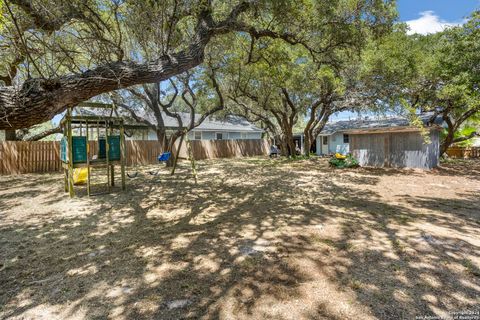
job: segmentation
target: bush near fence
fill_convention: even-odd
[[[0,142],[0,174],[4,175],[8,174],[37,173],[61,171],[60,150],[59,141],[37,141],[33,142],[19,141],[10,141],[6,142]],[[191,141],[192,151],[195,159],[199,160],[206,159],[264,155],[268,154],[269,146],[267,140],[199,140],[195,141]],[[127,152],[126,163],[127,166],[156,164],[158,155],[162,153],[164,149],[161,143],[157,141],[135,140],[126,140],[126,147]],[[187,158],[187,153],[184,143],[180,149],[179,158]],[[96,141],[90,141],[90,150],[97,150],[98,146]]]
[[[451,147],[447,149],[447,155],[452,158],[479,158],[480,156],[480,147]]]

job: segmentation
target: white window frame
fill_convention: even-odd
[[[224,135],[226,134],[223,132],[215,132],[215,140],[226,140],[229,138],[227,136],[227,139],[225,139]],[[220,134],[222,135],[222,138],[220,139],[218,139],[217,135]]]
[[[202,131],[193,131],[193,140],[202,140]],[[200,138],[197,138],[196,135],[198,133],[200,134]]]
[[[343,137],[342,142],[345,144],[349,144],[349,140],[350,140],[349,134],[343,134]],[[346,143],[345,140],[348,140]]]
[[[244,140],[248,139],[248,133],[246,132],[241,132],[240,134],[240,138]]]
[[[322,136],[322,145],[328,145],[328,137],[326,136]]]

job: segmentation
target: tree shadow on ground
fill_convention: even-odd
[[[443,310],[472,306],[479,292],[474,266],[471,274],[463,274],[471,256],[479,256],[478,246],[454,236],[420,234],[415,225],[427,218],[408,207],[386,203],[380,195],[363,187],[378,183],[381,174],[362,173],[353,177],[353,171],[340,172],[326,168],[324,163],[307,161],[260,165],[253,161],[228,160],[200,163],[198,185],[189,176],[188,165],[180,166],[178,176],[170,177],[164,172],[158,176],[150,176],[144,171],[140,178],[128,180],[128,191],[72,200],[65,199],[61,177],[51,182],[50,189],[55,195],[41,197],[41,191],[33,196],[38,205],[57,210],[45,212],[33,219],[9,221],[0,226],[1,261],[0,286],[7,289],[0,294],[0,315],[5,318],[26,315],[40,308],[47,308],[47,314],[63,318],[78,316],[89,318],[209,318],[327,318],[338,319],[374,316],[382,318],[411,317],[423,312],[437,314]],[[439,218],[429,222],[450,230],[453,221]],[[454,223],[473,224],[471,213],[466,211]],[[413,198],[415,206],[429,207],[425,199]],[[331,301],[329,294],[344,300],[346,307]],[[294,301],[309,302],[308,306],[300,306]],[[470,229],[465,237],[475,237]],[[12,199],[4,201],[5,208]]]
[[[480,163],[479,159],[449,159],[449,160],[442,162],[439,167],[433,170],[433,173],[437,175],[450,176],[454,177],[465,176],[469,177],[474,176],[480,176]]]

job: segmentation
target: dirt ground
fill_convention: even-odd
[[[252,158],[200,162],[198,185],[190,176],[187,163],[182,163],[177,175],[170,177],[164,169],[157,177],[144,173],[127,181],[128,191],[86,198],[84,189],[79,190],[79,197],[71,199],[63,192],[62,174],[7,176],[0,177],[0,319],[177,319],[181,318],[220,319],[408,319],[432,315],[452,317],[457,313],[480,312],[480,161],[455,161],[433,171],[358,168],[343,170],[330,169],[325,159],[294,161]]]

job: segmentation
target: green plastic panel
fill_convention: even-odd
[[[106,142],[104,137],[102,137],[98,139],[98,158],[101,159],[105,159],[106,157]]]
[[[72,148],[73,159],[73,163],[82,163],[87,161],[87,142],[86,137],[77,136],[72,137],[73,150]]]
[[[66,163],[67,161],[67,138],[65,137],[63,137],[60,142],[60,155],[61,161]]]
[[[117,135],[113,136],[109,136],[108,138],[109,142],[109,160],[120,160],[120,154],[121,156],[120,147],[120,136],[115,136]]]
[[[87,161],[87,142],[86,137],[78,136],[72,136],[72,143],[73,147],[72,151],[73,157],[73,163],[82,163]],[[61,161],[67,162],[68,156],[68,141],[67,137],[62,137],[60,144],[60,153]]]

